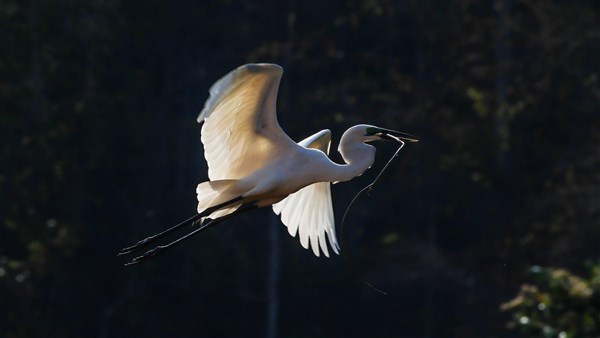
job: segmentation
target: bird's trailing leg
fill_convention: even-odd
[[[133,258],[131,262],[124,264],[127,266],[137,264],[147,260],[155,256],[164,252],[168,249],[180,243],[202,231],[219,223],[224,220],[239,214],[246,211],[256,208],[256,206],[252,204],[244,204],[234,212],[230,214],[214,220],[210,219],[205,223],[203,224],[197,229],[187,234],[172,242],[165,245],[160,245],[150,250],[146,251],[143,255]]]
[[[118,256],[125,255],[142,249],[146,247],[167,235],[189,224],[193,224],[197,221],[204,217],[209,215],[213,212],[225,206],[229,205],[238,201],[242,199],[242,197],[237,197],[237,198],[207,209],[200,213],[195,215],[184,221],[162,232],[152,236],[150,236],[138,242],[134,245],[124,248],[118,253]]]
[[[150,236],[138,242],[134,245],[124,248],[118,253],[118,256],[124,255],[141,249],[146,247],[150,244],[172,232],[186,225],[194,222],[198,220],[202,217],[201,214],[196,214],[190,218],[162,232],[152,236]]]

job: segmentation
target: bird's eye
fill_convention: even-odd
[[[381,132],[380,129],[372,127],[367,127],[365,131],[365,136],[372,136],[377,134]]]

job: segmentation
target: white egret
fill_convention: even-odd
[[[331,132],[325,129],[296,144],[278,125],[276,113],[276,102],[278,89],[283,70],[280,66],[273,64],[246,64],[232,71],[216,82],[210,89],[210,95],[198,117],[198,122],[202,124],[201,137],[208,166],[209,181],[197,185],[198,213],[189,219],[169,229],[121,250],[120,255],[137,251],[167,234],[189,224],[200,223],[199,227],[186,235],[166,245],[160,245],[133,259],[129,264],[138,263],[156,255],[199,232],[219,222],[251,208],[272,206],[274,212],[278,214],[292,236],[298,233],[301,245],[306,249],[310,246],[315,255],[319,256],[321,250],[329,258],[326,237],[334,253],[339,254],[339,246],[336,238],[330,188],[330,184],[350,180],[366,171],[374,163],[375,149],[369,142],[380,140],[390,140],[416,142],[415,137],[405,133],[363,124],[351,127],[343,135],[338,149],[346,163],[338,164],[327,158],[331,141]]]

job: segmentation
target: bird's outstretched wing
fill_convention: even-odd
[[[277,122],[276,111],[276,102],[278,89],[283,70],[280,66],[273,64],[248,64],[239,67],[226,75],[215,83],[210,89],[210,96],[198,118],[198,122],[203,124],[201,132],[201,140],[204,145],[205,157],[208,163],[208,175],[210,180],[233,179],[238,179],[263,166],[266,160],[296,145],[293,141],[286,135]]]
[[[310,244],[315,255],[319,256],[319,246],[327,258],[329,254],[326,242],[326,236],[330,245],[335,253],[339,255],[339,247],[336,236],[330,186],[331,182],[319,182],[305,187],[287,197],[278,203],[273,205],[273,209],[276,214],[281,215],[282,222],[287,226],[289,234],[295,237],[298,231],[301,244],[306,250]],[[298,143],[298,144],[304,147],[318,149],[328,155],[331,141],[331,132],[328,130],[323,130]]]

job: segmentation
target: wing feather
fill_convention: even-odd
[[[280,153],[296,145],[284,132],[278,124],[276,113],[276,101],[279,84],[283,71],[280,66],[272,64],[247,64],[236,69],[217,81],[210,89],[210,96],[198,118],[198,122],[203,124],[201,132],[201,139],[204,146],[205,157],[209,166],[208,175],[211,180],[238,179],[247,175],[264,165],[267,160]]]
[[[331,196],[331,182],[318,182],[303,188],[287,197],[278,203],[273,205],[273,209],[276,214],[281,215],[282,222],[287,226],[289,234],[295,237],[298,232],[301,245],[306,249],[310,246],[313,252],[316,256],[320,255],[319,249],[322,250],[325,256],[329,257],[326,238],[327,238],[331,247],[336,254],[339,254],[339,245],[336,237],[333,210]],[[318,149],[328,155],[331,141],[331,132],[328,130],[323,130],[298,143],[298,144],[304,147]]]

